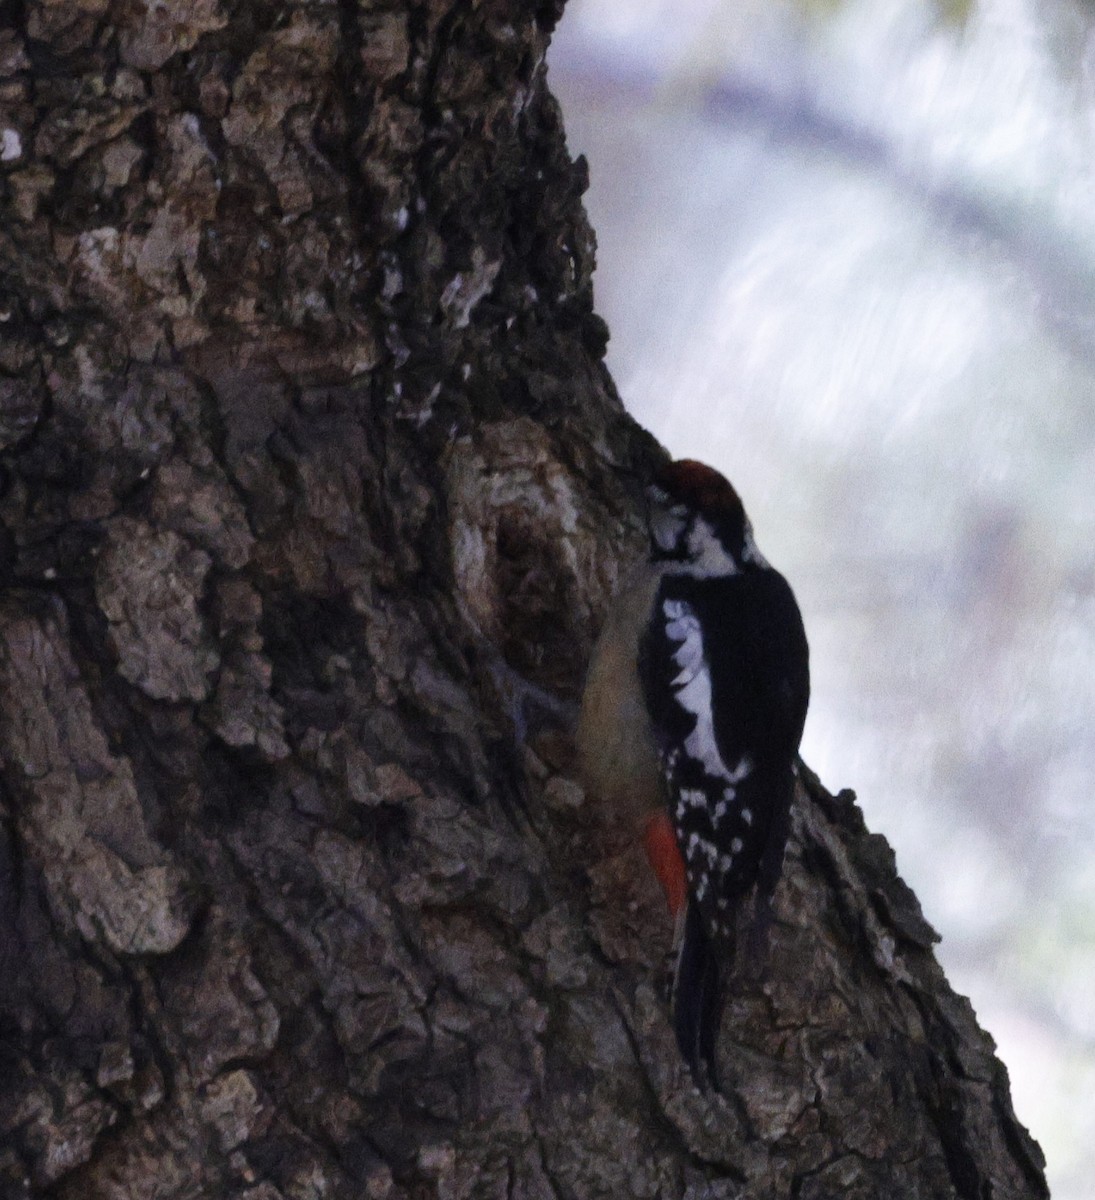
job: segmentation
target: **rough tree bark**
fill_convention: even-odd
[[[605,599],[642,544],[638,479],[658,451],[624,414],[601,362],[607,331],[591,309],[592,236],[580,204],[585,167],[569,161],[543,58],[560,3],[510,0],[12,0],[0,4],[0,562],[0,1196],[67,1199],[349,1197],[1043,1197],[1040,1152],[1012,1115],[1005,1073],[966,1002],[949,991],[931,953],[932,936],[881,838],[866,833],[850,795],[801,794],[768,964],[736,980],[722,1035],[726,1098],[704,1099],[690,1087],[667,1024],[663,987],[670,928],[631,835],[585,800],[570,772],[567,743],[525,694],[529,683],[572,707]]]

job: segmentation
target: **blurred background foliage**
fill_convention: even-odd
[[[589,212],[599,240],[597,302],[612,331],[608,362],[629,409],[675,452],[713,461],[739,485],[765,552],[796,586],[811,637],[815,694],[803,752],[831,787],[855,787],[872,826],[894,842],[900,867],[944,938],[939,954],[956,988],[970,995],[1011,1073],[1017,1110],[1046,1150],[1056,1200],[1087,1200],[1095,1172],[1095,328],[1095,4],[1063,0],[571,0],[550,54],[551,83],[563,106],[571,149],[590,160]]]

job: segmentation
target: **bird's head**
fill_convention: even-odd
[[[694,460],[683,459],[671,462],[660,470],[648,491],[652,558],[657,561],[679,562],[684,570],[701,576],[729,574],[741,571],[750,563],[764,565],[753,540],[751,527],[738,494],[726,478],[713,468]]]

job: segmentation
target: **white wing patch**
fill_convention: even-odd
[[[680,670],[672,683],[677,703],[696,719],[695,727],[684,742],[684,752],[691,758],[701,763],[708,776],[725,782],[724,799],[731,801],[735,798],[734,785],[742,781],[751,771],[753,765],[746,756],[732,769],[724,762],[717,745],[712,717],[712,687],[700,623],[691,606],[683,600],[668,598],[663,601],[663,613],[666,619],[665,632],[672,641],[680,643],[672,654],[673,661]]]
[[[675,713],[670,718],[670,743],[664,747],[662,761],[670,794],[674,824],[694,896],[713,934],[729,934],[726,918],[732,897],[752,881],[752,860],[745,860],[746,844],[755,840],[753,800],[744,783],[754,771],[754,761],[747,755],[734,755],[729,762],[720,750],[714,722],[713,681],[703,627],[697,609],[685,599],[662,596],[660,608],[662,644],[658,647],[657,670],[659,687],[669,686]]]

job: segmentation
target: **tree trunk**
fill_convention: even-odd
[[[585,799],[572,777],[565,725],[607,596],[642,547],[640,483],[658,449],[624,414],[601,362],[607,330],[591,309],[593,238],[580,205],[585,166],[569,162],[543,59],[559,3],[326,0],[11,0],[0,4],[0,424],[3,595],[0,599],[0,1196],[71,1200],[446,1197],[1043,1197],[1040,1152],[1012,1115],[1005,1071],[931,955],[932,936],[881,838],[867,834],[850,796],[830,797],[814,780],[801,795],[767,960],[738,973],[722,1031],[724,1098],[694,1092],[667,1025],[664,958],[672,932],[630,832]]]

